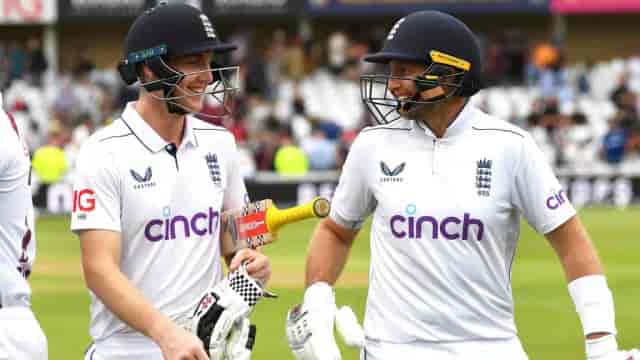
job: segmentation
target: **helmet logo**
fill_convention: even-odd
[[[429,53],[431,60],[435,63],[437,63],[451,66],[460,70],[469,71],[471,67],[471,63],[467,61],[457,57],[435,50],[431,50]]]
[[[401,19],[397,21],[390,31],[386,39],[387,40],[392,40],[395,36],[400,26],[405,20],[405,18],[401,18]]]
[[[207,37],[212,39],[216,37],[213,26],[212,25],[209,19],[205,14],[200,14],[200,18],[203,24],[204,29]]]

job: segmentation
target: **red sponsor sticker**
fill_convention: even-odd
[[[250,214],[243,217],[238,218],[237,222],[238,226],[239,239],[245,239],[259,235],[264,234],[268,232],[265,219],[266,215],[266,211]]]
[[[90,189],[83,189],[81,190],[75,190],[73,193],[73,207],[72,212],[82,211],[83,212],[89,212],[95,210],[95,192]]]

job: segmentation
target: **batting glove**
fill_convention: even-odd
[[[290,348],[297,360],[340,360],[341,356],[334,337],[333,331],[335,326],[347,345],[362,348],[365,340],[363,328],[358,324],[356,317],[351,308],[344,306],[338,310],[335,303],[335,296],[332,288],[326,283],[320,282],[312,285],[305,292],[303,304],[294,306],[287,314],[286,332]]]
[[[247,274],[246,267],[242,265],[210,290],[206,291],[197,306],[192,317],[188,319],[185,328],[195,334],[202,340],[209,355],[212,360],[219,360],[223,359],[228,337],[235,324],[243,325],[246,319],[259,299],[264,295],[261,284]]]
[[[256,326],[251,324],[248,318],[244,318],[234,324],[226,344],[225,354],[224,358],[228,360],[250,360],[253,347],[255,342]]]
[[[640,360],[640,352],[636,349],[628,351],[619,350],[615,335],[610,334],[599,338],[590,340],[586,339],[586,352],[588,360]]]

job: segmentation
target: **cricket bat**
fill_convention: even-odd
[[[274,242],[277,238],[277,232],[284,225],[313,217],[320,218],[326,217],[330,210],[330,203],[326,198],[317,197],[307,203],[286,209],[278,209],[273,203],[271,199],[260,200],[246,205],[239,209],[229,210],[222,213],[221,244],[221,254],[225,256],[230,255],[243,248],[256,248]]]

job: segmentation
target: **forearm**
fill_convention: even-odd
[[[603,274],[602,266],[597,251],[584,227],[576,216],[552,232],[548,237],[561,262],[567,281],[570,282],[581,277],[592,275],[598,275]]]
[[[585,228],[584,228],[577,216],[547,235],[562,264],[568,283],[569,292],[579,314],[585,335],[589,339],[596,338],[611,333],[615,333],[615,319],[613,299],[604,277],[601,263],[594,246]]]
[[[143,295],[125,276],[115,264],[103,264],[95,263],[89,268],[85,267],[85,275],[87,286],[105,305],[110,310],[120,319],[136,330],[153,339],[154,341],[159,342],[159,336],[171,323],[170,319],[157,310],[152,305]]]
[[[306,272],[306,286],[321,281],[333,285],[337,280],[343,269],[350,251],[353,241],[357,232],[350,232],[340,228],[331,219],[324,219],[316,228],[308,249]]]

